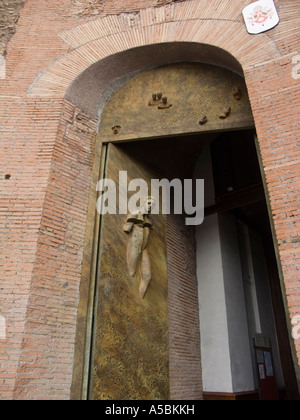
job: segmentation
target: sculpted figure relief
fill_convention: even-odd
[[[133,277],[137,274],[140,279],[139,291],[141,299],[144,298],[151,280],[151,266],[150,259],[147,247],[152,226],[152,222],[150,218],[150,214],[156,203],[154,197],[148,197],[144,199],[144,203],[142,209],[132,214],[129,214],[123,227],[124,232],[130,235],[127,250],[127,263],[130,276]]]

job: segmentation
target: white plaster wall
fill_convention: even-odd
[[[258,387],[258,382],[256,377],[253,339],[254,333],[261,333],[268,334],[271,338],[278,386],[283,386],[283,382],[276,335],[272,313],[272,307],[268,282],[268,277],[263,245],[260,237],[242,222],[237,222],[235,216],[228,214],[206,216],[203,224],[196,229],[197,252],[197,274],[198,278],[201,346],[204,391],[213,392],[243,392],[252,391]],[[210,151],[208,146],[199,157],[195,170],[195,178],[205,179],[205,207],[215,204],[215,197],[213,175]]]
[[[263,245],[260,236],[253,231],[249,230],[250,243],[253,261],[253,266],[259,311],[262,332],[270,337],[275,368],[275,372],[277,383],[280,388],[284,388],[284,384],[277,339],[274,321],[272,314],[273,310],[271,300],[266,263]]]
[[[214,215],[205,218],[204,223],[198,227],[196,231],[197,251],[197,270],[199,294],[200,327],[203,389],[209,392],[232,392],[231,364],[230,359],[225,293],[223,277],[222,255],[218,219],[218,215]],[[210,147],[206,147],[203,151],[199,158],[195,168],[195,178],[204,179],[205,189],[205,208],[215,204],[215,200],[214,181],[212,167]]]
[[[242,271],[236,218],[229,214],[219,215],[219,222],[221,242],[223,271],[227,316],[229,343],[231,362],[232,380],[233,392],[241,392],[252,391],[255,389],[251,351],[249,337],[248,324]]]
[[[202,365],[203,383],[204,391],[215,392],[233,392],[232,383],[230,355],[225,294],[220,239],[217,214],[206,218],[203,224],[198,227],[196,236],[197,242],[197,269],[199,293],[201,348]]]
[[[198,227],[196,232],[197,250],[197,274],[198,278],[202,367],[203,371],[203,383],[204,391],[213,392],[227,392],[225,393],[248,391],[255,389],[253,375],[246,308],[237,229],[235,218],[227,215],[213,215],[205,218],[204,223]],[[202,153],[198,160],[195,170],[195,177],[205,179],[205,207],[215,204],[215,197],[210,148],[208,147]]]

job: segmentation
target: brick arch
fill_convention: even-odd
[[[244,71],[280,57],[276,44],[268,35],[261,35],[260,42],[254,37],[248,34],[241,17],[242,4],[237,7],[230,6],[227,11],[224,6],[226,2],[216,11],[209,1],[206,8],[200,7],[199,2],[191,1],[182,3],[174,3],[168,7],[144,10],[137,14],[127,14],[120,16],[108,16],[76,27],[63,32],[59,35],[70,47],[70,52],[54,62],[33,84],[27,93],[29,97],[54,97],[61,98],[70,93],[70,86],[77,86],[86,71],[90,74],[91,69],[99,62],[104,62],[111,57],[119,57],[119,54],[140,48],[156,45],[168,45],[172,48],[176,48],[178,43],[189,43],[195,45],[203,45],[218,49],[222,65],[222,56],[225,52],[233,57],[240,64]],[[89,81],[88,90],[92,93],[98,85],[93,75],[93,82]],[[199,56],[195,56],[194,61],[205,61],[205,54],[198,52]],[[122,70],[122,62],[116,60],[114,65]],[[109,86],[110,80],[105,78],[105,84]],[[143,70],[143,65],[141,69],[132,69],[131,71]]]
[[[232,55],[222,49],[205,44],[186,42],[177,42],[175,43],[168,43],[154,44],[135,48],[112,55],[95,63],[77,77],[70,85],[66,92],[66,99],[93,117],[99,116],[111,95],[127,81],[132,77],[139,73],[146,71],[150,69],[172,63],[183,62],[198,62],[216,65],[229,69],[243,76],[243,71],[240,65]]]

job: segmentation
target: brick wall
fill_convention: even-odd
[[[67,16],[75,16],[78,18],[84,18],[93,16],[102,15],[116,14],[129,12],[130,13],[134,13],[139,11],[148,7],[155,7],[160,6],[165,4],[169,4],[176,1],[183,1],[181,0],[131,0],[129,5],[124,5],[124,1],[120,0],[93,0],[89,1],[83,0],[73,0],[64,10]]]
[[[52,398],[60,399],[69,397],[74,351],[75,331],[82,260],[88,198],[92,165],[94,154],[94,134],[96,123],[69,103],[64,102],[55,145],[53,151],[47,191],[45,196],[41,222],[38,235],[38,242],[29,294],[22,347],[15,386],[14,398],[22,399],[35,398],[47,399],[50,393]],[[49,362],[52,368],[49,372]],[[33,386],[33,382],[39,385]]]
[[[8,106],[7,112],[11,113],[7,120],[12,124],[6,124],[6,142],[1,137],[1,145],[6,152],[6,160],[1,169],[1,279],[1,315],[7,319],[7,340],[1,340],[1,397],[6,398],[46,398],[49,393],[54,398],[68,398],[72,374],[73,351],[83,248],[90,177],[93,157],[95,122],[66,101],[30,101],[25,107],[20,103]],[[25,110],[19,124],[15,116],[21,109]],[[36,131],[26,131],[33,120]],[[12,127],[19,127],[17,135]],[[9,174],[11,179],[3,180]],[[33,386],[34,380],[38,385]]]
[[[196,0],[177,2],[154,0],[125,1],[117,0],[93,1],[81,0],[27,0],[21,11],[14,36],[8,41],[10,35],[5,38],[6,58],[5,78],[0,76],[0,135],[1,155],[0,178],[0,315],[5,317],[7,325],[7,340],[0,340],[0,391],[2,399],[17,398],[69,398],[71,382],[77,309],[85,229],[94,145],[95,118],[84,114],[76,107],[76,96],[72,105],[64,99],[67,89],[81,73],[97,62],[127,49],[159,43],[186,42],[209,44],[226,50],[238,60],[243,67],[255,119],[269,194],[283,275],[282,283],[290,316],[300,315],[300,294],[299,271],[300,264],[299,169],[299,136],[300,81],[292,77],[292,58],[300,54],[300,3],[293,0],[276,1],[281,19],[280,25],[266,35],[250,36],[245,30],[241,15],[242,9],[250,0],[206,0],[201,4]],[[300,340],[295,340],[297,352],[300,361]],[[174,390],[174,395],[186,395],[184,390]]]
[[[168,263],[168,274],[169,288],[168,293],[169,315],[170,369],[170,398],[176,400],[192,400],[202,399],[202,381],[200,347],[199,311],[198,300],[198,288],[196,275],[195,234],[194,229],[186,227],[184,217],[173,215],[167,217],[167,241]]]
[[[53,145],[51,140],[55,138],[57,130],[57,121],[60,116],[61,103],[37,100],[23,101],[17,98],[9,98],[8,102],[1,100],[1,166],[0,175],[1,193],[0,197],[1,209],[0,227],[1,231],[0,251],[1,257],[1,315],[6,318],[7,332],[7,340],[0,342],[1,366],[1,396],[10,398],[16,376],[16,370],[20,361],[20,349],[23,342],[23,334],[34,265],[35,261],[46,187],[48,179],[48,168],[52,159]],[[32,129],[28,133],[28,127],[35,125]],[[6,175],[11,177],[5,180]]]

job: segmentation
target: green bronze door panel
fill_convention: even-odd
[[[243,78],[227,69],[206,64],[194,63],[179,63],[168,65],[150,70],[137,75],[131,79],[111,96],[101,116],[100,130],[102,142],[114,142],[181,135],[246,129],[254,127],[254,122],[246,86]]]
[[[145,221],[143,226],[138,227],[133,223],[136,216],[132,218],[118,212],[114,215],[110,214],[102,215],[100,238],[93,335],[89,392],[89,399],[126,400],[169,399],[169,356],[168,333],[167,279],[166,246],[165,240],[166,218],[160,215],[151,215],[152,229]],[[139,178],[150,182],[151,178],[156,177],[153,171],[144,164],[128,154],[121,147],[109,144],[106,167],[106,177],[114,181],[119,189],[119,171],[127,171],[128,181]],[[138,256],[136,272],[128,268],[128,244],[136,231],[137,237],[141,231],[147,232],[141,234],[148,237],[148,244],[144,243],[142,248],[147,251]],[[140,293],[141,273],[146,270],[149,281],[149,270],[151,270],[151,279],[144,296]]]

